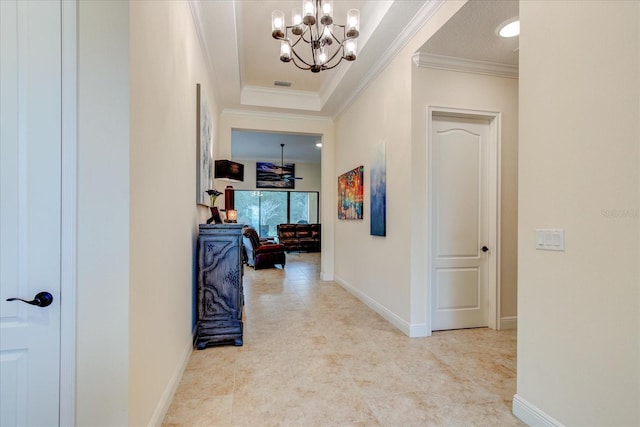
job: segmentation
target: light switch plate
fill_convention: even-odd
[[[541,229],[536,229],[536,250],[565,251],[565,229],[543,229],[539,228]]]

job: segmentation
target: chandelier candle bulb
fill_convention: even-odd
[[[324,42],[328,45],[330,45],[333,43],[332,36],[332,30],[333,30],[331,25],[327,25],[324,30],[323,33],[323,38]]]
[[[315,14],[315,10],[314,1],[312,0],[303,0],[303,8],[304,14],[303,23],[306,25],[313,25],[316,23]]]
[[[280,57],[281,61],[286,62],[292,61],[291,60],[291,47],[288,41],[286,40],[282,40],[281,42]]]
[[[333,11],[333,6],[331,1],[325,1],[322,5],[322,14],[321,23],[324,25],[329,25],[333,23],[332,13]]]
[[[327,57],[326,48],[323,46],[318,49],[318,61],[321,65],[327,62]]]
[[[294,8],[292,11],[292,34],[299,36],[303,33],[302,24],[303,19],[302,18],[302,12],[300,8]]]
[[[272,36],[277,39],[280,39],[284,37],[284,32],[285,24],[284,13],[279,10],[274,10],[272,13]]]
[[[345,60],[347,60],[352,61],[356,59],[357,44],[357,40],[353,39],[349,40],[346,44],[345,51]]]
[[[332,2],[330,1],[325,1],[322,6],[323,16],[331,16],[332,8]]]
[[[346,36],[349,38],[355,38],[359,36],[359,27],[360,15],[358,9],[350,9],[347,13],[347,29]]]
[[[302,13],[300,8],[294,8],[292,11],[292,22],[294,26],[300,26],[301,23],[302,25]]]

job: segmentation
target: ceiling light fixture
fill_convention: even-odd
[[[502,37],[507,38],[519,36],[520,32],[520,22],[518,17],[514,17],[504,22],[497,27],[496,33]]]
[[[280,173],[277,174],[282,181],[300,180],[304,178],[298,177],[293,174],[288,173],[284,163],[284,148],[285,144],[281,142],[280,147],[281,145],[281,158]]]
[[[358,9],[350,9],[347,13],[347,25],[333,24],[333,1],[319,0],[303,0],[302,9],[294,8],[292,12],[292,25],[285,25],[284,13],[278,9],[272,12],[272,37],[281,41],[280,58],[282,62],[293,62],[295,66],[303,70],[310,70],[315,73],[334,68],[343,60],[352,61],[356,59],[357,41],[359,34],[360,15]]]

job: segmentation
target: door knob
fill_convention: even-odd
[[[490,249],[486,246],[484,246],[480,249],[484,252],[488,252],[489,250]]]
[[[35,305],[41,307],[46,307],[50,305],[53,301],[53,297],[51,293],[44,291],[36,294],[33,300],[29,301],[19,298],[9,298],[5,301],[21,301],[31,305]]]

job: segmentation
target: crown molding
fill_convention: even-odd
[[[208,74],[207,78],[213,86],[213,92],[218,104],[228,101],[234,97],[229,88],[234,88],[239,92],[240,84],[240,70],[237,66],[231,68],[217,64],[218,70],[216,67],[216,63],[211,56],[211,51],[206,34],[205,18],[202,8],[203,0],[188,0],[188,4],[190,9],[196,34]],[[225,25],[220,31],[231,35],[229,39],[225,41],[224,47],[225,51],[224,56],[228,57],[227,63],[232,64],[239,64],[238,51],[238,42],[237,38],[235,2],[210,2],[208,5],[215,4],[218,9],[218,16],[224,16],[229,13],[234,17],[229,20],[225,20],[215,25]],[[219,51],[223,47],[217,47]],[[208,25],[213,25],[209,21]]]
[[[188,2],[194,25],[195,32],[199,43],[200,49],[203,55],[206,67],[210,78],[216,75],[209,53],[208,44],[204,35],[204,27],[202,19],[202,13],[199,1],[194,1],[192,0]],[[216,81],[212,89],[216,97],[218,96],[217,89],[218,91],[218,85]]]
[[[396,38],[366,75],[362,78],[357,88],[351,92],[350,96],[342,103],[333,116],[335,118],[341,115],[362,93],[366,88],[378,75],[397,55],[401,50],[411,39],[431,18],[444,3],[447,0],[428,0],[420,9],[409,23]]]
[[[367,2],[362,11],[362,16],[367,16],[367,23],[361,23],[360,33],[357,39],[358,47],[358,52],[362,52],[370,38],[377,29],[392,5],[394,1],[383,1],[379,0],[374,2]],[[355,62],[343,61],[342,65],[332,70],[332,78],[325,80],[319,91],[322,101],[323,107],[329,99],[334,93],[342,80]]]
[[[241,91],[240,99],[241,105],[248,105],[264,107],[272,107],[294,109],[313,111],[320,111],[322,107],[322,101],[319,95],[315,92],[291,90],[292,89],[283,89],[267,88],[255,86],[244,86]]]
[[[454,57],[417,52],[412,58],[415,65],[420,67],[462,72],[500,77],[515,78],[517,79],[519,75],[519,67],[511,65]]]
[[[286,113],[265,111],[247,110],[242,110],[226,108],[222,111],[221,115],[225,117],[248,118],[279,120],[277,121],[286,120],[301,120],[323,122],[329,124],[333,122],[333,121],[330,117],[298,114],[290,114]]]

